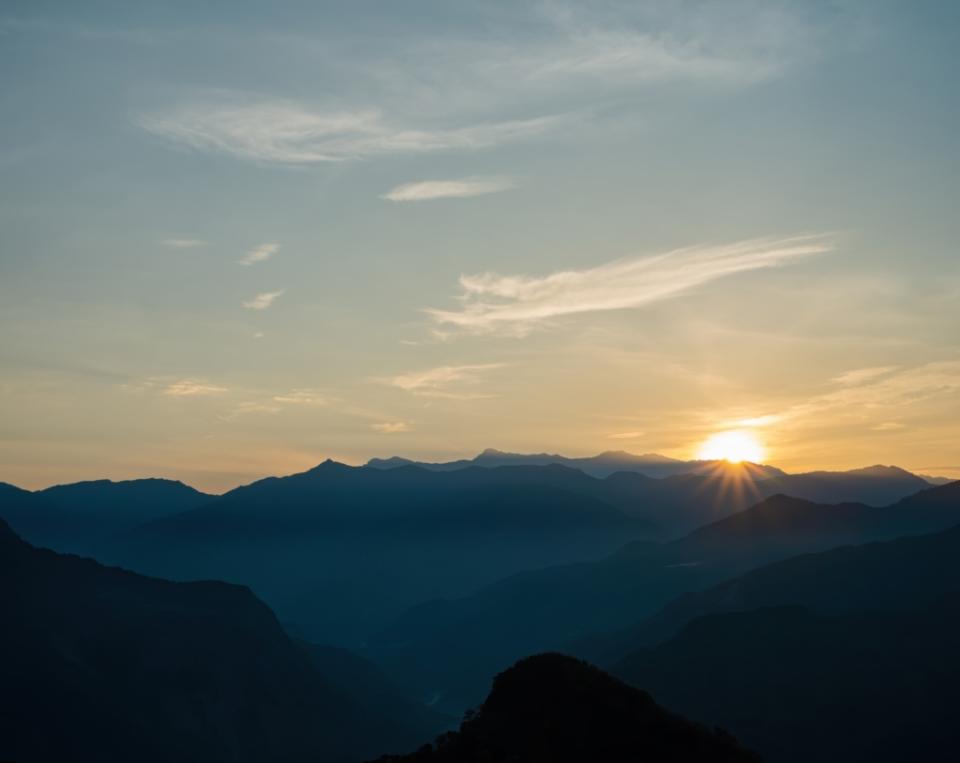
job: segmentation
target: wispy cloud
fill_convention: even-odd
[[[850,370],[839,375],[832,380],[836,383],[844,385],[857,385],[870,380],[890,373],[897,370],[898,366],[885,366],[881,367],[873,367]]]
[[[621,440],[631,440],[638,439],[644,436],[645,433],[641,431],[629,431],[627,432],[621,432],[609,434],[607,435],[608,439]]]
[[[407,183],[396,187],[384,195],[383,198],[395,202],[423,201],[450,198],[467,198],[499,192],[513,188],[515,185],[512,179],[503,177],[470,177],[456,180],[436,180]]]
[[[280,406],[266,402],[253,400],[240,402],[232,410],[220,417],[225,421],[233,421],[242,416],[254,414],[264,414],[271,415],[279,413],[282,409]]]
[[[301,388],[291,390],[285,393],[273,396],[272,400],[277,403],[299,405],[315,405],[320,406],[329,404],[330,400],[323,392],[314,389]]]
[[[208,242],[197,239],[174,239],[166,239],[161,241],[162,245],[170,248],[179,249],[188,249],[206,246]]]
[[[182,397],[205,396],[222,394],[229,391],[228,388],[200,380],[184,379],[170,383],[161,391],[164,396]]]
[[[256,310],[263,310],[269,308],[275,300],[284,294],[284,290],[277,290],[279,291],[267,292],[258,294],[252,299],[242,303],[243,307]]]
[[[264,243],[248,251],[246,255],[238,262],[246,266],[250,266],[254,264],[268,260],[279,250],[281,244],[275,243]]]
[[[777,424],[794,425],[801,423],[818,425],[827,422],[834,424],[851,417],[865,427],[873,419],[872,429],[876,431],[895,431],[907,428],[905,422],[892,420],[891,416],[899,417],[924,410],[921,406],[955,398],[960,392],[960,361],[939,361],[911,368],[889,367],[878,367],[848,372],[832,379],[833,389],[785,407],[777,413],[739,421],[742,426]]]
[[[374,381],[401,389],[419,396],[458,399],[477,399],[489,396],[481,393],[469,392],[447,389],[452,386],[476,385],[483,380],[487,372],[504,367],[503,363],[489,363],[467,365],[445,366],[388,377],[376,378]]]
[[[413,431],[412,425],[407,422],[399,421],[395,421],[393,422],[381,422],[370,424],[372,430],[385,434],[395,434]]]
[[[905,429],[906,425],[900,422],[890,421],[882,422],[871,428],[875,431],[897,431]]]
[[[754,239],[723,246],[701,246],[677,250],[658,255],[625,259],[581,271],[562,271],[544,277],[504,276],[493,273],[460,276],[462,307],[457,310],[427,309],[427,313],[438,323],[474,333],[501,333],[520,336],[553,318],[579,313],[633,308],[675,297],[705,283],[741,272],[784,265],[802,258],[830,251],[833,246],[822,236],[799,236],[782,239]]]
[[[390,122],[379,110],[337,111],[318,110],[300,102],[285,100],[259,100],[246,96],[232,98],[230,103],[195,103],[166,113],[141,116],[138,123],[145,129],[159,136],[194,149],[220,152],[259,162],[299,165],[367,158],[380,155],[428,152],[457,149],[468,150],[485,148],[540,134],[556,125],[560,117],[552,116],[513,120],[483,122],[460,126],[423,128]]]

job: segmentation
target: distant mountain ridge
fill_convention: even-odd
[[[16,532],[32,542],[53,547],[65,545],[71,549],[89,551],[96,542],[117,533],[157,519],[170,516],[199,507],[216,498],[177,481],[157,478],[124,481],[98,480],[58,485],[32,492],[0,482],[0,516],[8,522]]]
[[[603,478],[620,471],[633,471],[650,477],[659,478],[683,474],[697,474],[712,470],[720,461],[684,461],[653,453],[637,455],[624,451],[607,451],[591,457],[568,457],[557,454],[516,454],[489,448],[473,458],[438,463],[420,462],[396,456],[384,459],[378,458],[370,459],[365,465],[372,468],[387,469],[413,465],[435,471],[450,471],[476,466],[491,468],[506,466],[543,466],[557,464],[580,470],[591,476]],[[763,478],[785,474],[782,470],[766,465],[752,465],[755,469],[757,476]]]

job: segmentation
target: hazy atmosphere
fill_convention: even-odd
[[[484,448],[583,455],[611,449],[695,458],[711,436],[732,431],[761,447],[763,459],[790,471],[893,463],[921,474],[960,477],[960,224],[954,208],[960,191],[956,49],[957,5],[949,2],[744,2],[373,3],[195,4],[4,2],[0,9],[0,467],[4,479],[31,489],[82,478],[164,476],[216,493],[259,477],[303,470],[329,457],[350,463],[396,454],[429,461],[472,456]]]

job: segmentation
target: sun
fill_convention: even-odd
[[[760,441],[752,434],[748,432],[738,430],[722,432],[712,435],[703,443],[697,453],[697,457],[702,460],[724,460],[731,463],[738,463],[746,461],[756,463],[762,463],[765,457],[765,450]]]

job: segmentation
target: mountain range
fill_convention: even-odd
[[[459,597],[509,575],[549,566],[587,561],[608,555],[633,540],[666,540],[749,507],[777,487],[836,498],[852,495],[870,499],[908,494],[929,484],[901,470],[881,468],[845,473],[790,475],[765,467],[713,463],[699,473],[657,478],[622,470],[601,479],[565,465],[476,466],[438,471],[412,465],[386,469],[347,466],[329,460],[304,473],[261,480],[215,497],[167,480],[97,481],[30,493],[5,485],[0,491],[0,514],[30,542],[63,551],[86,554],[142,572],[178,580],[217,578],[250,586],[288,622],[308,636],[357,646],[412,605],[439,597]]]
[[[635,543],[600,561],[558,566],[518,574],[484,587],[464,598],[429,601],[404,613],[367,644],[368,655],[402,673],[407,681],[425,695],[441,697],[441,705],[451,710],[474,704],[482,693],[486,678],[524,654],[574,647],[598,631],[616,631],[653,614],[673,598],[690,591],[697,591],[776,560],[839,546],[938,530],[960,524],[960,482],[928,489],[888,507],[876,508],[858,504],[821,505],[782,496],[772,497],[743,512],[711,524],[671,543]],[[604,653],[586,648],[578,652],[591,659],[604,659]],[[468,662],[461,658],[464,650],[472,656]]]
[[[357,761],[391,751],[382,761],[633,760],[756,760],[727,734],[707,730],[719,724],[771,762],[933,759],[960,742],[950,710],[960,661],[953,653],[960,629],[960,482],[937,486],[892,466],[794,475],[751,464],[710,464],[694,472],[656,478],[626,469],[595,477],[567,464],[353,467],[328,461],[300,474],[262,480],[215,497],[169,480],[95,481],[31,492],[0,483],[0,560],[1,646],[0,759],[36,762],[82,755],[99,760],[220,760]],[[479,704],[456,730],[422,746],[467,708]],[[38,544],[95,556],[133,571],[42,548]],[[800,494],[860,499],[811,501]],[[557,651],[600,665],[608,674]]]

